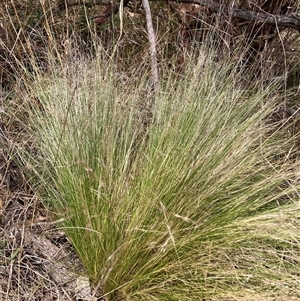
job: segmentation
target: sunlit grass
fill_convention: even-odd
[[[29,159],[31,173],[42,198],[56,216],[66,218],[63,227],[83,262],[89,277],[95,283],[99,283],[107,300],[223,300],[260,300],[282,294],[297,296],[300,277],[298,272],[299,244],[299,208],[295,168],[286,159],[290,142],[265,122],[277,103],[272,95],[273,87],[263,88],[257,85],[255,92],[242,89],[238,78],[245,75],[235,70],[228,62],[214,62],[209,53],[204,52],[199,58],[199,64],[192,68],[179,80],[173,73],[163,82],[155,100],[148,95],[145,77],[141,76],[140,86],[123,83],[110,66],[101,62],[79,62],[63,72],[36,79],[31,89],[41,103],[31,114],[33,135],[38,152]],[[144,108],[151,108],[152,112],[145,117]]]

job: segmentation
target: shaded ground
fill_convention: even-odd
[[[93,296],[87,279],[79,274],[82,269],[81,264],[72,247],[62,231],[58,229],[55,222],[51,221],[49,214],[38,199],[30,189],[22,173],[15,165],[0,145],[0,300],[8,300],[12,301],[19,300],[29,301],[38,300],[101,300]],[[2,146],[9,141],[1,126],[0,137]]]

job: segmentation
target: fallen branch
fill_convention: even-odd
[[[260,13],[243,9],[233,7],[229,7],[223,4],[220,4],[211,0],[170,0],[180,3],[188,3],[195,4],[206,7],[213,12],[221,13],[245,20],[259,22],[274,26],[281,26],[288,27],[296,29],[300,32],[300,14],[295,13],[290,16],[282,15],[276,15],[265,12],[264,13]]]

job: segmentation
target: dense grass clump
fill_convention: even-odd
[[[155,98],[148,93],[146,81],[142,78],[139,85],[123,81],[110,67],[101,62],[78,62],[60,73],[56,71],[45,77],[37,77],[31,89],[40,102],[36,110],[31,108],[32,132],[39,153],[28,160],[42,198],[56,216],[64,218],[64,229],[79,255],[91,280],[99,285],[108,300],[270,300],[278,295],[297,296],[299,280],[299,219],[297,193],[294,168],[288,161],[289,140],[274,129],[268,119],[276,104],[271,87],[263,89],[258,84],[253,91],[248,91],[240,85],[243,74],[226,62],[216,62],[208,51],[199,54],[198,65],[190,68],[181,79],[172,74],[162,82]]]

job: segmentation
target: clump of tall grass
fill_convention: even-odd
[[[216,62],[208,51],[199,54],[198,65],[190,68],[182,79],[172,74],[162,83],[155,99],[148,97],[146,80],[142,77],[139,85],[121,82],[111,67],[103,62],[79,62],[63,72],[36,78],[31,88],[39,103],[35,109],[31,107],[31,129],[37,150],[27,162],[42,198],[56,216],[64,218],[63,227],[81,259],[91,280],[99,285],[108,300],[242,300],[255,300],[282,295],[299,296],[299,207],[294,168],[288,161],[289,141],[265,121],[276,106],[271,87],[249,91],[239,84],[239,76],[244,76],[227,62]],[[148,117],[143,116],[143,107],[152,107]]]

